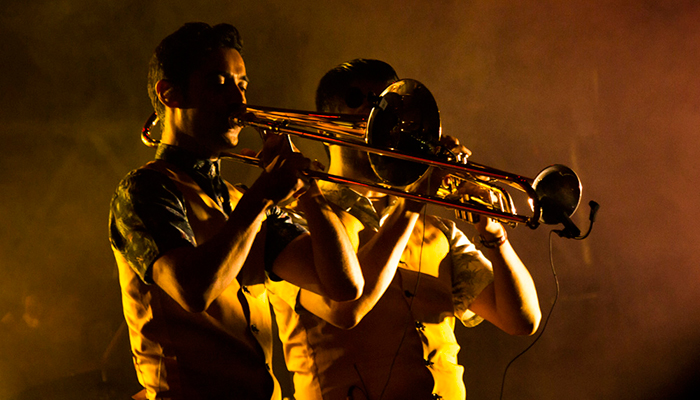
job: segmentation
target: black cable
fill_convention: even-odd
[[[552,242],[552,234],[555,233],[561,237],[577,240],[583,240],[588,237],[592,229],[598,211],[600,206],[596,201],[589,201],[590,210],[589,217],[590,224],[586,233],[582,235],[579,233],[572,233],[578,231],[578,228],[569,220],[570,223],[562,230],[554,230],[550,231],[549,240],[549,245],[550,265],[555,284],[555,296],[551,307],[544,322],[542,329],[538,335],[529,346],[525,348],[522,352],[515,356],[507,365],[504,371],[501,386],[500,399],[502,400],[507,372],[512,363],[529,350],[541,337],[545,330],[559,296],[559,284],[558,279],[554,265]]]
[[[354,364],[353,366],[360,380],[361,387],[354,385],[351,386],[348,391],[347,400],[355,400],[354,394],[353,394],[355,389],[359,390],[364,396],[365,400],[369,400],[369,396],[368,395],[366,386],[357,366],[357,364]]]
[[[511,360],[507,365],[504,371],[501,385],[501,389],[499,399],[503,398],[504,389],[507,372],[511,365],[520,357],[533,347],[539,340],[543,334],[546,328],[558,299],[560,289],[558,279],[554,265],[553,256],[552,241],[553,233],[557,233],[552,229],[549,236],[549,245],[550,265],[555,284],[555,295],[550,309],[540,332],[534,340],[522,351]]]

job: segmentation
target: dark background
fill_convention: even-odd
[[[0,9],[0,398],[124,399],[137,391],[122,322],[116,267],[107,240],[108,201],[122,175],[152,158],[153,150],[141,145],[138,132],[151,110],[146,93],[146,64],[156,44],[186,21],[231,22],[243,32],[251,104],[311,110],[316,82],[328,68],[355,57],[380,58],[392,64],[401,76],[419,79],[432,91],[441,109],[443,132],[457,137],[474,152],[473,161],[532,177],[548,164],[563,163],[576,169],[584,185],[583,205],[573,219],[586,228],[587,202],[593,198],[602,205],[593,233],[585,242],[553,238],[553,258],[562,291],[541,340],[508,369],[504,399],[695,399],[700,375],[700,274],[698,250],[698,130],[700,126],[700,1],[397,1],[185,1],[3,0]],[[471,400],[498,399],[504,368],[535,338],[511,337],[485,323],[474,329],[456,328]],[[555,296],[554,278],[549,265],[549,228],[531,229],[522,226],[510,231],[512,241],[534,276],[545,316]],[[226,164],[226,173],[232,180],[250,183],[259,172],[237,164]],[[260,147],[254,131],[246,131],[246,147]],[[301,145],[310,156],[324,158],[318,147]]]

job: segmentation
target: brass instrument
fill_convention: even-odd
[[[534,230],[540,223],[549,224],[565,223],[578,207],[582,188],[579,178],[574,171],[563,165],[552,165],[544,169],[533,179],[492,168],[470,161],[463,160],[440,145],[441,128],[438,107],[432,95],[418,80],[404,79],[394,83],[384,90],[369,116],[300,111],[248,105],[230,117],[231,126],[248,126],[261,130],[293,135],[331,145],[347,146],[368,153],[372,168],[377,176],[377,182],[367,182],[316,171],[306,171],[307,176],[332,182],[362,186],[380,192],[455,209],[459,218],[468,219],[473,214],[490,217],[513,226],[522,222]],[[449,171],[435,195],[406,191],[405,187],[419,179],[431,166]],[[533,214],[525,215],[517,213],[512,199],[505,186],[525,192]],[[150,137],[150,128],[158,121],[154,113],[142,129],[142,141],[149,146],[156,146],[160,142]],[[258,158],[231,153],[223,156],[249,164],[259,165]]]

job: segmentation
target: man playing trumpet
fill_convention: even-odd
[[[457,361],[458,346],[453,331],[456,318],[470,328],[485,319],[511,335],[531,335],[537,330],[541,316],[535,286],[529,273],[509,243],[503,225],[489,218],[482,218],[476,225],[485,254],[479,251],[451,221],[422,213],[423,204],[401,198],[395,198],[358,186],[345,186],[323,182],[319,184],[327,199],[336,207],[360,259],[365,283],[363,294],[357,300],[338,302],[285,282],[274,283],[268,292],[276,314],[288,369],[294,373],[295,398],[299,400],[314,399],[335,400],[358,399],[466,399],[462,368]],[[368,115],[372,106],[369,100],[398,79],[392,67],[382,61],[358,59],[338,66],[327,73],[319,83],[316,100],[318,111]],[[367,181],[376,179],[365,152],[330,144],[330,174]],[[415,186],[429,191],[441,177],[441,171],[425,175]],[[446,138],[443,143],[457,153],[470,154],[455,139]]]

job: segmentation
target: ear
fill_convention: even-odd
[[[161,103],[170,108],[181,108],[183,101],[183,97],[181,89],[170,81],[165,79],[161,79],[156,84],[155,91]]]

